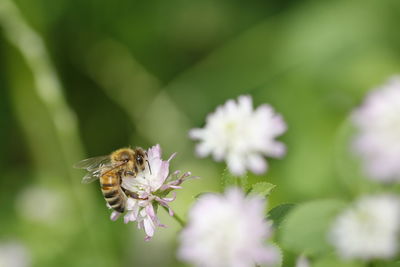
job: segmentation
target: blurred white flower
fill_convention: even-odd
[[[24,245],[19,242],[15,241],[6,241],[8,242],[2,241],[4,242],[0,242],[0,267],[26,267],[31,266],[31,260],[30,255],[28,250]]]
[[[400,86],[400,77],[395,77],[386,84],[370,93],[366,98],[362,106],[355,111],[353,115],[353,121],[358,129],[358,134],[354,141],[354,146],[357,153],[363,158],[364,168],[371,178],[385,182],[396,180],[400,180]]]
[[[151,239],[154,234],[156,227],[165,227],[159,221],[155,209],[159,205],[166,207],[169,211],[170,216],[175,215],[168,203],[176,199],[174,193],[171,198],[166,196],[173,190],[181,188],[181,184],[186,180],[193,177],[190,172],[182,174],[180,171],[176,171],[170,175],[169,170],[169,162],[174,158],[175,154],[171,155],[169,159],[165,161],[161,159],[161,149],[159,144],[148,149],[147,154],[150,168],[147,167],[145,170],[134,177],[125,176],[122,180],[122,187],[129,191],[131,195],[127,198],[126,207],[126,213],[124,217],[124,222],[137,221],[139,229],[144,229],[146,236],[146,240]],[[111,215],[111,219],[115,220],[119,217],[120,213],[114,211]]]
[[[240,176],[245,174],[247,169],[257,174],[263,174],[267,169],[267,163],[262,156],[281,157],[285,154],[285,147],[283,143],[273,140],[278,136],[282,135],[286,130],[286,125],[281,116],[275,112],[270,105],[264,104],[253,110],[252,100],[251,96],[239,96],[237,101],[229,100],[223,105],[218,107],[215,112],[208,115],[205,127],[193,129],[189,132],[190,138],[201,141],[196,148],[197,154],[202,157],[212,154],[214,160],[219,161],[225,160],[231,173]]]
[[[252,197],[245,197],[242,191],[236,188],[232,188],[227,190],[224,195],[208,194],[201,196],[190,211],[188,225],[181,233],[180,238],[181,243],[178,253],[179,258],[196,266],[211,267],[221,267],[225,266],[234,267],[252,267],[256,264],[275,264],[281,259],[278,251],[274,246],[265,244],[266,239],[271,235],[271,223],[265,220],[264,208],[265,204],[264,200],[256,196]]]
[[[400,199],[393,195],[386,194],[386,195],[367,196],[360,199],[351,207],[338,216],[334,223],[329,236],[331,243],[335,246],[338,253],[343,259],[361,259],[365,260],[374,259],[385,259],[392,258],[397,253],[398,247],[398,237],[400,222]]]
[[[16,202],[16,209],[20,216],[28,220],[46,224],[53,223],[61,219],[62,215],[65,211],[66,207],[66,202],[62,192],[57,191],[41,186],[30,186],[23,190],[18,196]]]
[[[296,267],[309,267],[311,266],[309,261],[307,257],[304,256],[306,255],[301,255],[297,258],[296,263]]]

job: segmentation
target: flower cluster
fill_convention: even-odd
[[[268,243],[272,230],[272,222],[265,219],[265,199],[257,195],[260,191],[253,185],[250,192],[255,193],[247,195],[239,188],[234,187],[226,190],[224,194],[205,194],[200,196],[189,212],[188,222],[180,234],[180,246],[177,254],[180,259],[195,266],[212,267],[226,266],[241,267],[264,265],[271,266],[278,264],[282,259],[277,246]],[[189,137],[200,141],[196,148],[198,155],[204,157],[210,155],[217,161],[225,160],[229,170],[233,175],[242,176],[249,170],[257,174],[264,173],[267,169],[267,163],[263,156],[282,157],[286,151],[285,144],[274,140],[286,131],[286,124],[282,118],[271,106],[264,104],[254,110],[251,96],[241,96],[236,100],[229,100],[207,117],[205,128],[191,129]],[[360,259],[364,261],[393,258],[399,250],[398,238],[400,231],[400,198],[390,194],[382,194],[362,197],[333,221],[332,226],[328,234],[330,242],[341,259]],[[400,180],[400,101],[400,78],[369,95],[363,106],[354,112],[353,119],[359,131],[354,143],[355,150],[365,159],[365,168],[373,178],[383,181]],[[189,172],[183,174],[178,170],[171,174],[169,170],[170,161],[175,157],[174,153],[166,160],[161,159],[161,147],[157,145],[147,150],[148,162],[146,169],[135,176],[123,176],[121,186],[126,191],[127,199],[125,207],[124,222],[137,222],[139,228],[145,231],[147,240],[152,238],[157,227],[163,227],[157,216],[157,208],[162,206],[174,217],[170,204],[176,198],[175,189],[179,189],[184,181],[192,177]],[[301,267],[311,266],[312,254],[308,259],[304,253],[308,251],[306,247],[304,251],[296,251],[300,254],[295,265]],[[110,217],[115,221],[121,214],[115,210]]]
[[[189,134],[192,139],[201,140],[196,148],[198,156],[204,157],[211,154],[216,161],[220,161],[225,160],[231,173],[240,176],[245,174],[247,169],[257,174],[263,174],[267,169],[267,163],[262,156],[281,157],[285,154],[286,149],[283,143],[276,141],[275,138],[281,135],[285,132],[287,127],[281,115],[277,114],[270,105],[264,104],[253,110],[252,98],[249,96],[240,96],[237,101],[229,100],[223,105],[218,107],[214,113],[208,115],[205,127],[201,128],[192,129]]]
[[[156,227],[166,227],[160,223],[156,213],[158,205],[165,206],[168,210],[171,216],[175,215],[168,203],[172,202],[176,198],[174,193],[171,198],[166,196],[173,190],[181,188],[181,184],[186,180],[193,177],[190,172],[182,174],[180,171],[176,171],[170,175],[169,170],[169,164],[176,154],[171,155],[168,160],[164,161],[161,157],[161,149],[159,144],[148,149],[147,154],[150,168],[146,168],[145,171],[141,172],[135,177],[127,176],[123,177],[121,186],[133,194],[127,198],[126,205],[127,212],[124,216],[124,222],[127,223],[133,221],[137,221],[139,229],[144,229],[146,236],[146,240],[152,239]],[[115,210],[111,215],[111,219],[116,220],[121,214]]]
[[[400,83],[400,79],[398,76],[380,88],[370,93],[361,107],[356,110],[353,115],[353,120],[358,130],[358,134],[354,141],[354,145],[356,152],[364,159],[364,168],[371,178],[380,181],[387,182],[396,180],[400,180]]]
[[[271,223],[265,220],[264,212],[265,204],[261,197],[246,197],[242,191],[236,188],[230,188],[224,195],[208,194],[201,196],[190,211],[188,225],[182,232],[180,238],[181,242],[181,246],[178,253],[181,259],[197,266],[214,267],[224,266],[239,267],[253,266],[256,264],[276,264],[279,260],[279,254],[277,250],[274,246],[265,244],[265,240],[271,235]]]
[[[330,235],[330,239],[340,256],[345,259],[351,259],[356,258],[365,260],[381,258],[382,259],[392,258],[397,251],[398,245],[398,237],[400,225],[400,199],[393,195],[384,194],[372,196],[364,197],[357,201],[354,206],[346,210],[341,214],[337,218],[333,225]]]

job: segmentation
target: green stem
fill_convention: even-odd
[[[181,219],[174,211],[173,217],[181,226],[182,228],[185,227],[186,223],[183,219]],[[162,206],[165,211],[169,213],[169,211],[167,207],[163,206]]]
[[[235,177],[235,185],[240,188],[241,188],[241,179],[240,181],[241,177]]]

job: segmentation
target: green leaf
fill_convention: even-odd
[[[239,180],[237,180],[241,178],[235,176],[231,174],[227,168],[225,168],[221,176],[221,183],[224,189],[225,188],[232,186],[238,186],[239,184]]]
[[[260,182],[253,184],[253,185],[249,193],[249,195],[260,195],[264,197],[267,197],[276,186],[276,185],[266,182]]]
[[[286,204],[282,204],[276,207],[275,207],[268,212],[267,217],[268,219],[273,221],[273,225],[276,229],[279,228],[281,224],[288,214],[295,206],[296,205],[288,203]]]
[[[338,200],[318,200],[299,205],[294,208],[283,222],[281,228],[281,243],[283,247],[299,254],[304,253],[308,255],[313,255],[326,252],[331,250],[331,248],[327,241],[327,237],[331,224],[337,213],[345,207],[345,202]]]

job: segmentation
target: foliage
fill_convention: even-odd
[[[349,112],[358,105],[366,92],[400,70],[400,37],[398,33],[399,2],[394,0],[374,1],[311,1],[307,0],[287,1],[216,1],[113,1],[41,0],[0,0],[0,222],[0,241],[19,240],[30,249],[35,266],[181,266],[175,257],[175,239],[181,227],[159,208],[160,217],[170,227],[163,230],[150,242],[143,242],[141,233],[129,225],[108,220],[109,213],[97,185],[80,185],[84,173],[71,168],[74,163],[86,157],[105,155],[120,147],[135,146],[149,147],[159,142],[167,154],[178,151],[174,169],[188,170],[202,178],[193,181],[178,192],[179,200],[174,203],[173,210],[184,218],[199,193],[220,191],[229,186],[240,186],[250,194],[259,194],[268,199],[269,212],[267,218],[272,220],[277,233],[274,241],[282,247],[284,263],[292,266],[298,254],[305,253],[319,266],[337,266],[339,259],[329,253],[332,249],[326,242],[326,232],[332,219],[345,204],[359,195],[388,189],[366,180],[348,149],[352,131],[348,123]],[[225,166],[208,159],[198,159],[194,153],[194,146],[187,135],[189,129],[201,126],[206,115],[218,105],[241,94],[253,95],[255,104],[270,103],[282,114],[289,127],[287,132],[281,139],[288,147],[287,156],[280,160],[269,160],[268,174],[264,176],[249,175],[238,179],[227,173]],[[56,192],[61,198],[63,217],[38,220],[28,216],[21,200],[23,193],[33,186]],[[340,266],[365,266],[358,262],[350,262]],[[375,266],[385,266],[386,262],[375,262]],[[37,203],[37,213],[45,204]]]

